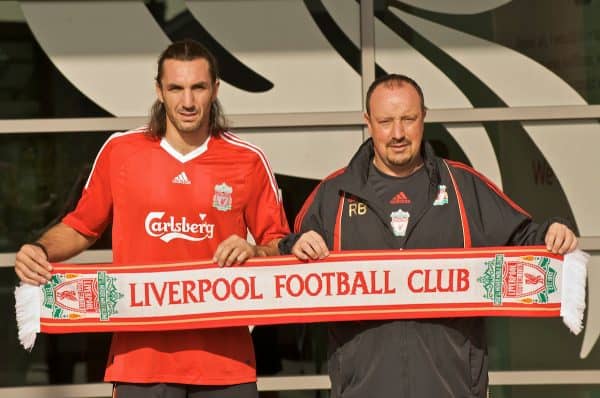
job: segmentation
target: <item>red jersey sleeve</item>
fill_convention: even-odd
[[[81,197],[75,209],[64,217],[62,222],[86,236],[96,238],[100,236],[111,219],[113,202],[112,197],[110,175],[111,152],[113,145],[112,139],[117,135],[115,134],[108,139],[100,150],[96,158]]]
[[[265,158],[259,156],[255,164],[254,171],[251,175],[253,180],[251,184],[251,190],[245,212],[245,218],[247,226],[258,245],[264,245],[274,239],[281,238],[290,233],[289,228],[283,207],[279,190],[274,176],[271,171],[270,167]]]

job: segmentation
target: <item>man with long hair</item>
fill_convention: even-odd
[[[37,285],[49,281],[52,262],[63,261],[88,248],[100,235],[112,218],[113,256],[115,263],[170,263],[211,258],[221,267],[243,263],[250,257],[278,254],[277,244],[289,231],[275,179],[261,150],[229,133],[217,97],[219,85],[217,66],[214,57],[200,44],[189,39],[171,44],[159,57],[156,84],[157,100],[153,106],[148,126],[111,136],[100,150],[77,207],[37,241],[22,246],[16,257],[15,270],[21,281]],[[257,397],[255,363],[250,335],[247,326],[165,332],[131,332],[114,334],[104,380],[115,383],[113,396],[131,398],[164,397],[198,398]],[[245,240],[248,229],[258,245],[252,245]]]

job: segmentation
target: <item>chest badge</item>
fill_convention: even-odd
[[[214,186],[215,191],[213,198],[213,207],[220,211],[230,211],[232,207],[232,187],[228,186],[225,182]]]
[[[444,185],[439,185],[438,187],[438,191],[437,196],[433,203],[434,206],[439,206],[446,205],[448,202],[448,194],[446,190],[446,186]]]
[[[410,214],[400,209],[395,211],[390,214],[391,220],[391,225],[394,236],[398,237],[405,236],[409,220]]]

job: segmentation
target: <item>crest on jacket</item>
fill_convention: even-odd
[[[448,194],[446,189],[447,189],[445,185],[438,185],[438,192],[436,198],[433,203],[434,206],[440,206],[444,205],[448,203]]]
[[[409,220],[410,214],[400,209],[395,211],[390,214],[391,220],[391,225],[394,236],[398,237],[405,236]]]

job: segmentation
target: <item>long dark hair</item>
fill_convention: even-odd
[[[197,59],[204,59],[208,62],[211,81],[214,87],[218,78],[218,68],[216,58],[203,45],[198,42],[191,39],[186,39],[172,43],[159,56],[156,81],[160,88],[163,72],[164,60],[171,59],[182,61],[191,61]],[[164,137],[166,130],[166,111],[163,103],[157,99],[151,107],[147,134],[152,137],[158,139]],[[209,130],[212,135],[228,129],[227,121],[223,113],[222,106],[216,98],[212,103],[209,116]]]

